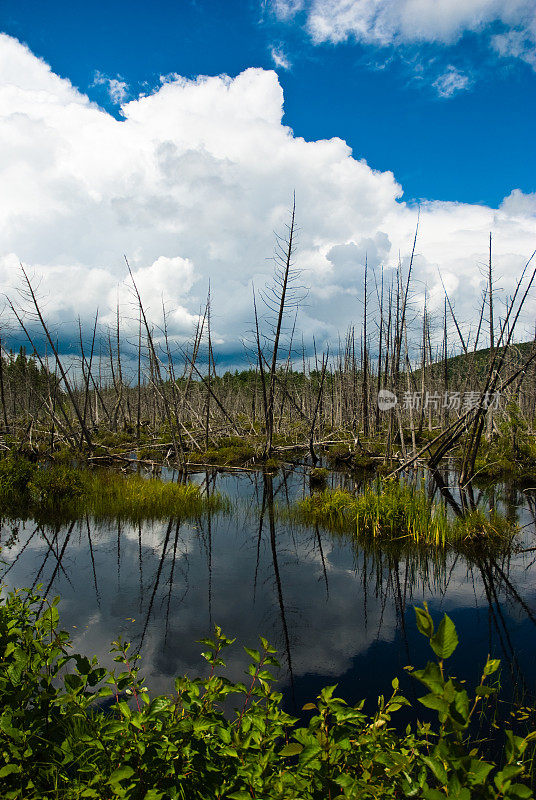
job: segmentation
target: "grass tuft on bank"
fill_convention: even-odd
[[[487,517],[480,509],[472,511],[462,517],[451,519],[442,503],[431,501],[424,488],[415,487],[400,481],[368,483],[360,494],[355,494],[341,489],[316,492],[296,504],[291,513],[294,520],[305,525],[317,524],[330,530],[341,533],[349,533],[359,539],[371,539],[379,542],[394,541],[416,545],[443,547],[450,544],[462,548],[485,544],[500,549],[510,545],[517,529],[497,513],[492,511]]]
[[[181,484],[143,476],[139,474],[129,474],[103,469],[95,470],[63,464],[36,464],[14,454],[0,460],[0,515],[13,517],[42,519],[51,518],[62,520],[73,519],[88,514],[98,519],[118,519],[135,522],[145,519],[168,519],[173,516],[194,518],[208,511],[226,511],[230,503],[217,493],[207,497],[193,483]]]

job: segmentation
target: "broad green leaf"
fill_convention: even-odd
[[[236,748],[229,746],[225,746],[221,748],[220,752],[222,755],[226,755],[234,758],[238,758],[238,754]]]
[[[91,666],[88,658],[80,655],[76,655],[75,658],[76,667],[78,671],[82,675],[88,675],[91,669]]]
[[[66,674],[64,680],[66,685],[70,690],[75,691],[83,686],[83,680],[81,676],[76,674]]]
[[[170,700],[166,697],[157,697],[152,701],[148,710],[148,714],[151,716],[157,715],[170,706]]]
[[[420,633],[429,638],[433,637],[434,627],[432,618],[428,611],[426,604],[424,608],[415,607],[416,621],[417,627]]]
[[[302,745],[298,743],[291,743],[282,748],[279,755],[284,757],[291,756],[299,755],[304,749]]]
[[[123,701],[117,702],[115,707],[119,710],[124,717],[129,720],[132,715],[132,711],[127,702]]]
[[[122,766],[115,770],[110,777],[108,783],[113,784],[129,778],[134,774],[134,770],[129,766]]]
[[[447,713],[449,709],[449,703],[445,699],[434,694],[431,693],[423,697],[419,698],[419,702],[426,707],[435,710],[442,712]]]
[[[16,647],[16,643],[12,641],[10,641],[7,645],[5,649],[4,656],[4,658],[7,658],[12,654]]]
[[[499,667],[501,663],[499,659],[489,659],[484,667],[483,673],[486,677],[496,672]]]
[[[441,674],[438,664],[433,662],[428,662],[427,666],[421,670],[416,670],[411,674],[416,678],[434,693],[442,693],[444,685],[444,680]]]
[[[504,781],[516,777],[522,773],[523,769],[520,765],[510,764],[504,767],[502,771],[498,773],[497,777]]]
[[[458,645],[458,638],[454,624],[450,618],[445,614],[440,624],[436,633],[431,640],[430,644],[437,657],[443,660],[450,657]]]
[[[423,761],[429,768],[438,781],[444,786],[447,782],[447,774],[443,764],[438,758],[434,758],[426,756],[423,756]]]
[[[59,613],[57,608],[54,604],[45,611],[41,618],[42,625],[49,629],[55,629],[59,621]]]
[[[0,777],[5,777],[8,775],[21,772],[21,766],[18,764],[8,764],[0,769]]]
[[[259,651],[246,647],[244,647],[245,652],[257,663],[261,662],[260,661],[260,655]]]
[[[437,789],[429,788],[424,791],[423,796],[428,800],[445,800],[445,794]]]
[[[472,784],[485,784],[487,776],[494,766],[486,762],[476,759],[471,759],[469,772],[468,775],[469,779]]]
[[[343,788],[348,790],[353,788],[356,782],[354,778],[347,774],[343,774],[335,778],[335,783]]]
[[[337,687],[337,683],[333,685],[327,686],[322,689],[320,693],[320,697],[324,702],[328,702],[332,697],[333,693]]]
[[[228,728],[222,726],[216,730],[219,737],[224,744],[230,744],[231,740],[231,734]]]
[[[492,695],[496,693],[496,688],[482,685],[477,687],[475,691],[475,695],[481,697],[487,697]]]
[[[6,671],[8,677],[13,684],[17,685],[21,682],[22,674],[27,664],[28,659],[23,650],[19,647],[16,647],[12,654],[12,661]]]
[[[518,783],[516,783],[511,785],[508,791],[509,798],[510,797],[520,798],[522,800],[534,797],[532,790],[528,786]]]
[[[301,767],[309,763],[318,756],[321,752],[321,747],[316,743],[306,746],[300,756],[299,762]]]

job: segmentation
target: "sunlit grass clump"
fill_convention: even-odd
[[[227,508],[228,503],[217,493],[207,497],[193,484],[178,484],[136,474],[127,474],[105,470],[94,471],[63,464],[33,464],[22,458],[12,455],[0,461],[0,512],[8,516],[32,517],[39,518],[52,516],[57,519],[75,518],[88,514],[100,519],[111,518],[138,521],[144,519],[164,519],[174,516],[192,518],[209,511],[218,511]]]
[[[482,509],[478,508],[470,511],[455,520],[452,524],[452,533],[451,538],[461,543],[477,545],[484,542],[502,549],[510,544],[519,530],[518,526],[507,519],[496,511],[492,510],[486,515]]]
[[[443,544],[447,537],[449,526],[446,513],[441,505],[431,503],[424,491],[415,489],[405,484],[393,482],[378,486],[366,486],[361,494],[356,495],[344,490],[325,490],[314,494],[298,503],[296,510],[297,520],[307,523],[317,523],[340,532],[353,532],[356,536],[371,537],[378,539],[408,538],[413,541],[431,544]]]
[[[95,517],[111,517],[131,520],[168,518],[172,516],[196,517],[208,511],[222,510],[226,505],[220,494],[214,494],[209,497],[201,493],[200,489],[192,484],[179,484],[160,480],[156,478],[145,478],[139,475],[122,475],[108,472],[104,474],[89,472],[86,477],[85,489],[80,499],[81,505]]]
[[[488,517],[481,510],[476,510],[463,517],[450,519],[442,502],[433,502],[422,487],[417,488],[401,482],[390,481],[366,486],[362,492],[356,495],[342,489],[317,492],[296,504],[293,511],[294,519],[303,524],[318,524],[333,531],[352,534],[356,538],[444,547],[450,543],[461,546],[474,545],[484,541],[498,545],[510,542],[515,531],[505,519],[495,512]]]

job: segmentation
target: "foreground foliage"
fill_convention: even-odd
[[[484,798],[529,798],[534,795],[526,783],[528,750],[535,733],[522,738],[507,730],[500,764],[485,758],[481,742],[471,740],[471,721],[493,688],[486,682],[498,669],[499,661],[487,658],[480,684],[471,698],[461,682],[447,676],[444,663],[458,645],[454,623],[445,615],[436,631],[427,607],[416,609],[418,629],[429,641],[437,660],[411,674],[428,690],[420,704],[437,713],[437,725],[418,723],[399,735],[391,726],[392,715],[410,702],[400,694],[398,679],[393,680],[391,697],[380,697],[375,715],[364,714],[362,702],[352,707],[334,695],[336,686],[327,687],[303,710],[313,712],[307,724],[281,711],[282,695],[273,690],[270,669],[277,664],[272,647],[262,637],[260,650],[245,648],[251,659],[246,684],[232,683],[218,672],[225,666],[221,653],[234,642],[216,628],[213,640],[204,640],[209,678],[177,678],[174,695],[150,698],[126,644],[114,642],[113,653],[119,668],[112,674],[93,659],[72,653],[68,634],[59,630],[58,597],[51,604],[26,590],[11,593],[0,606],[0,793],[3,798],[37,800],[83,798],[145,800],[206,800],[210,798],[290,800],[415,797],[430,800]],[[223,714],[233,696],[236,712]]]
[[[194,484],[182,484],[108,470],[93,470],[75,467],[69,464],[36,464],[16,454],[11,454],[0,460],[0,512],[5,516],[40,519],[52,516],[56,520],[74,519],[89,513],[97,518],[117,518],[132,521],[144,519],[166,519],[172,516],[195,517],[207,510],[216,511],[226,507],[225,501],[216,493],[207,498]]]

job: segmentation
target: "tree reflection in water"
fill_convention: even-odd
[[[521,691],[533,687],[536,671],[531,654],[536,643],[535,550],[533,543],[536,521],[535,495],[504,486],[459,489],[452,473],[437,474],[426,483],[432,499],[441,495],[454,516],[476,507],[496,508],[522,528],[515,551],[495,557],[408,548],[406,543],[381,544],[357,543],[352,536],[328,533],[318,526],[296,527],[280,511],[310,491],[306,469],[281,470],[277,475],[259,472],[231,475],[208,471],[193,477],[209,495],[217,490],[233,498],[232,513],[208,513],[193,522],[174,518],[162,523],[96,523],[89,516],[65,526],[5,522],[1,529],[2,581],[9,587],[41,584],[45,592],[62,595],[63,625],[74,629],[76,646],[106,659],[109,642],[122,633],[141,651],[143,670],[156,691],[170,690],[174,675],[204,670],[197,643],[216,623],[244,644],[254,645],[260,633],[278,646],[281,657],[281,686],[297,703],[313,683],[355,682],[357,696],[405,664],[419,661],[411,606],[426,599],[432,608],[448,610],[461,629],[465,661],[479,663],[488,651],[507,661],[511,683]],[[237,645],[229,656],[230,675],[239,680],[248,658]],[[329,483],[359,489],[359,479],[332,474]]]

